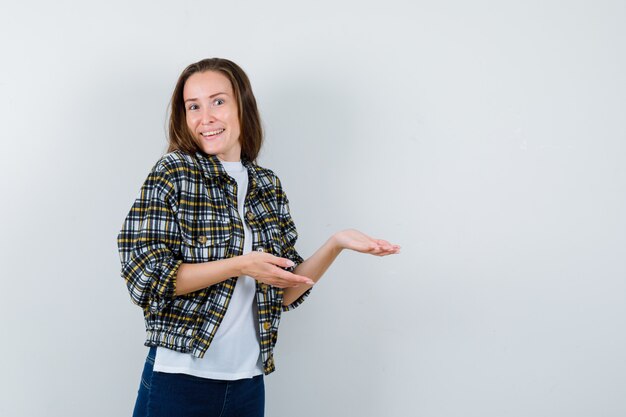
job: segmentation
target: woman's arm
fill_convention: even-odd
[[[314,283],[308,278],[281,269],[293,266],[293,262],[288,259],[277,257],[267,253],[251,252],[247,254],[231,258],[201,263],[182,263],[177,271],[175,287],[177,296],[199,290],[218,283],[232,277],[247,275],[261,282],[278,287],[283,288],[304,285]]]
[[[310,257],[295,268],[294,273],[298,275],[310,278],[314,283],[318,281],[338,256],[344,249],[348,249],[363,253],[379,256],[383,256],[400,253],[400,246],[391,244],[385,240],[372,238],[354,229],[349,229],[334,234]],[[284,290],[283,306],[289,305],[295,301],[310,288],[314,285],[312,284],[304,284],[294,287],[289,287]]]
[[[261,282],[281,288],[285,287],[283,305],[288,305],[292,303],[318,281],[343,249],[347,249],[379,256],[399,253],[400,247],[380,239],[374,239],[356,230],[350,229],[335,233],[308,259],[296,267],[293,273],[283,270],[294,265],[289,259],[277,257],[267,253],[253,252],[232,258],[201,263],[184,263],[178,268],[175,287],[177,296],[182,295],[205,288],[235,276],[247,275]]]

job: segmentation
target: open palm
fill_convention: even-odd
[[[392,244],[386,240],[373,238],[355,229],[348,229],[336,233],[334,236],[338,245],[343,249],[348,249],[363,253],[365,253],[380,256],[384,256],[392,254],[398,254],[401,246]]]

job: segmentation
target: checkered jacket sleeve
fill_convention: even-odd
[[[167,171],[157,164],[148,176],[141,189],[139,197],[135,201],[126,218],[117,240],[122,267],[121,274],[126,282],[132,301],[144,309],[153,312],[163,309],[175,296],[177,271],[182,261],[179,251],[181,240],[179,227],[175,215],[176,188]]]
[[[289,202],[278,177],[275,177],[276,185],[276,192],[279,208],[280,220],[280,226],[284,239],[283,256],[281,257],[287,258],[294,262],[294,267],[288,269],[291,271],[298,265],[304,261],[295,248],[295,246],[298,236],[295,224],[291,216],[289,208]],[[310,293],[312,289],[309,289],[304,293],[300,297],[290,304],[282,307],[283,311],[288,311],[294,309],[300,305]]]

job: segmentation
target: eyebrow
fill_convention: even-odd
[[[223,92],[219,92],[214,94],[208,97],[210,98],[210,99],[219,95],[228,95],[227,93]],[[195,98],[191,98],[184,100],[185,103],[189,101],[194,101],[199,99]]]

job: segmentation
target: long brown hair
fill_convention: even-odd
[[[170,103],[169,134],[169,143],[168,152],[179,150],[192,154],[202,150],[189,130],[186,121],[186,109],[184,103],[183,92],[186,81],[192,75],[199,72],[214,71],[219,72],[228,78],[233,88],[237,102],[240,130],[241,157],[254,162],[259,154],[263,140],[263,132],[255,98],[248,78],[244,71],[236,64],[230,60],[219,58],[208,58],[192,64],[185,68],[179,77],[172,95]]]

